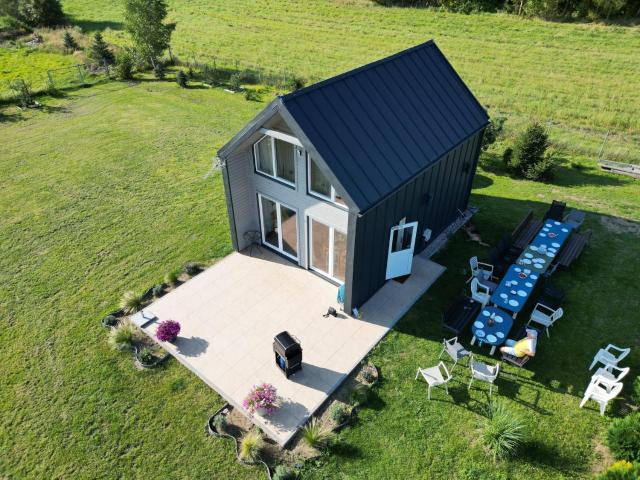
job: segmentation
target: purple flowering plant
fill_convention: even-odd
[[[181,328],[179,322],[172,320],[165,320],[160,323],[157,329],[156,336],[161,341],[171,342],[175,340],[179,333]]]
[[[243,401],[243,407],[252,414],[256,412],[259,408],[267,414],[272,414],[279,408],[278,403],[279,398],[278,397],[276,388],[272,385],[267,383],[253,386]]]

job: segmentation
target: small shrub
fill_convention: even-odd
[[[187,262],[184,266],[183,271],[184,269],[184,272],[191,276],[193,276],[197,274],[201,271],[201,267],[198,264],[194,262]]]
[[[66,30],[64,34],[63,40],[63,44],[66,50],[67,49],[69,52],[73,52],[79,49],[79,46],[77,42],[73,36],[70,31]]]
[[[229,86],[231,90],[237,91],[241,90],[241,81],[242,83],[241,75],[238,73],[233,73],[229,78]]]
[[[117,317],[113,315],[107,315],[102,321],[103,325],[107,326],[108,327],[113,327],[117,325],[118,321]]]
[[[187,73],[188,78],[192,80],[195,79],[196,76],[194,71],[192,67],[193,66],[189,66]]]
[[[120,305],[122,310],[127,314],[132,314],[142,309],[143,305],[143,300],[142,296],[132,291],[126,291],[122,298]]]
[[[222,414],[217,414],[213,420],[213,424],[218,432],[223,432],[226,428],[228,424],[227,420],[226,415]]]
[[[292,470],[287,467],[283,465],[278,465],[275,469],[274,473],[271,480],[296,480],[297,476]]]
[[[528,127],[525,131],[521,132],[516,139],[513,150],[513,154],[507,162],[508,167],[517,175],[523,178],[534,180],[540,180],[547,176],[550,172],[553,165],[553,155],[545,155],[546,150],[549,145],[548,136],[543,126],[538,123],[534,123]]]
[[[179,70],[176,75],[176,81],[181,88],[187,88],[188,84],[188,78],[186,74],[183,70]]]
[[[634,412],[623,418],[614,419],[609,428],[607,435],[607,443],[616,458],[621,460],[636,461],[640,461],[640,412]]]
[[[494,461],[514,455],[519,447],[525,439],[524,433],[525,427],[520,418],[510,410],[501,402],[491,402],[489,409],[489,417],[484,426],[481,438],[484,445],[493,457]]]
[[[165,77],[165,68],[162,62],[156,62],[156,63],[153,69],[154,77],[159,80],[163,80]]]
[[[165,275],[164,282],[169,285],[174,286],[178,283],[180,274],[181,273],[179,270],[175,270],[170,272]]]
[[[363,405],[367,402],[370,393],[370,389],[366,384],[358,383],[350,393],[350,402],[354,405],[359,406]]]
[[[504,124],[506,120],[506,117],[498,117],[489,119],[489,123],[485,129],[481,147],[483,151],[485,151],[500,138],[504,128]]]
[[[620,460],[611,465],[604,473],[598,476],[598,480],[636,480],[640,478],[640,463],[632,463],[625,460]]]
[[[138,355],[139,360],[144,364],[152,364],[155,359],[155,357],[151,349],[147,347],[146,347],[142,349]]]
[[[288,86],[290,90],[295,91],[296,91],[304,87],[306,83],[306,81],[304,78],[296,76],[289,81],[287,86]]]
[[[136,336],[136,327],[131,323],[127,321],[120,323],[109,332],[109,344],[115,349],[121,350],[126,348],[130,348]]]
[[[263,437],[256,429],[251,431],[247,432],[241,441],[239,455],[240,459],[246,462],[254,463],[260,459],[260,453],[265,444]]]
[[[308,445],[319,450],[326,448],[331,442],[334,439],[335,435],[329,428],[322,426],[318,418],[314,417],[302,430],[302,438]]]
[[[633,382],[632,386],[632,390],[631,397],[633,401],[636,405],[640,406],[640,376],[637,376]]]
[[[158,298],[162,296],[164,292],[164,285],[162,284],[156,284],[152,289],[152,293],[155,298]]]
[[[246,89],[244,93],[245,99],[248,101],[254,101],[258,102],[261,101],[261,96],[259,92],[257,90],[253,89]]]
[[[127,51],[123,51],[118,55],[115,68],[116,76],[119,80],[125,81],[133,79],[133,73],[134,61],[131,53]]]
[[[373,370],[374,369],[369,366],[364,368],[362,373],[363,377],[364,380],[370,383],[372,383],[376,380],[376,376]]]
[[[252,387],[243,401],[243,407],[251,413],[249,414],[253,414],[259,409],[264,410],[266,414],[270,414],[277,410],[279,398],[276,389],[272,384],[264,383]]]
[[[33,104],[33,98],[31,84],[22,79],[18,78],[13,80],[9,83],[9,87],[20,104],[22,108],[27,108]]]
[[[156,333],[156,337],[161,341],[169,342],[173,342],[177,337],[181,329],[179,322],[172,320],[163,320],[158,326]]]
[[[330,414],[332,419],[337,426],[345,422],[349,417],[349,413],[345,405],[339,404],[335,404],[332,408]]]

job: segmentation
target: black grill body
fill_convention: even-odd
[[[287,378],[294,373],[302,368],[302,349],[299,342],[286,331],[284,331],[275,336],[273,343],[273,347],[276,365],[281,369]]]

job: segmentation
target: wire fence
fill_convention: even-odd
[[[4,82],[6,83],[0,86],[0,100],[8,102],[20,101],[20,90],[24,91],[25,86],[31,94],[36,95],[46,93],[53,93],[92,85],[111,78],[112,73],[108,65],[101,66],[93,64],[78,64],[72,66],[50,69],[40,74],[34,75],[27,79],[16,79]]]

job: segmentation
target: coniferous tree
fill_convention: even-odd
[[[115,58],[114,54],[110,49],[107,44],[104,40],[100,32],[96,32],[95,36],[89,51],[89,57],[95,62],[101,65],[107,64],[108,65],[113,65],[115,62]]]
[[[79,49],[79,45],[78,44],[71,33],[67,30],[64,35],[63,42],[64,42],[64,46],[67,50],[72,52],[77,50]]]

